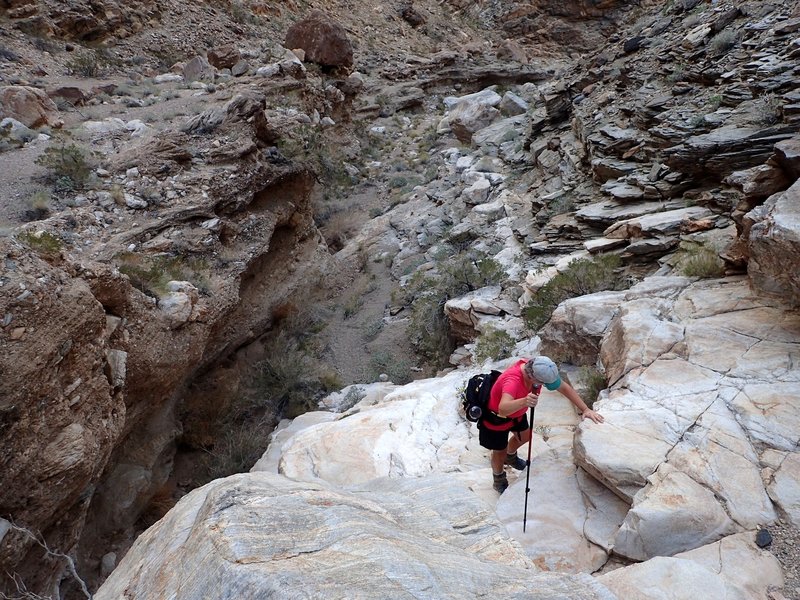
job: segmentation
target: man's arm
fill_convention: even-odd
[[[567,383],[562,381],[561,385],[559,386],[558,391],[572,402],[581,414],[582,418],[588,418],[597,423],[602,423],[604,420],[603,416],[588,407],[575,390]]]
[[[522,398],[516,399],[510,394],[504,392],[501,397],[498,408],[497,414],[503,417],[505,417],[526,407],[535,407],[538,401],[538,394],[530,393]]]

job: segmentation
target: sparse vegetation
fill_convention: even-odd
[[[50,212],[50,208],[51,196],[49,192],[45,190],[39,190],[32,195],[28,202],[29,206],[29,209],[25,211],[25,218],[29,221],[34,221],[46,218]]]
[[[48,232],[44,231],[32,232],[34,231],[23,231],[17,235],[17,239],[29,247],[47,261],[58,257],[63,247],[63,244],[60,238]]]
[[[682,242],[678,254],[676,268],[681,274],[691,277],[709,278],[720,277],[724,274],[724,263],[714,248],[707,245],[684,242]]]
[[[708,99],[708,104],[711,109],[716,111],[721,105],[723,100],[723,96],[719,94],[714,94]]]
[[[490,330],[481,334],[478,338],[475,345],[474,354],[475,358],[478,363],[482,363],[488,360],[499,360],[511,356],[515,346],[515,339],[505,331],[500,329],[491,328]]]
[[[696,114],[698,115],[694,115],[690,118],[688,123],[690,128],[695,129],[701,127],[705,125],[705,115]]]
[[[471,249],[458,250],[452,246],[444,248],[435,270],[427,273],[419,272],[412,277],[405,288],[406,302],[412,306],[412,314],[408,330],[408,334],[421,356],[436,364],[445,364],[453,348],[444,314],[444,305],[448,300],[483,287],[500,283],[506,276],[500,264],[485,253]]]
[[[81,189],[86,185],[92,170],[87,157],[82,148],[74,144],[66,145],[50,145],[36,160],[36,164],[42,166],[48,170],[51,178],[54,182],[54,186],[57,191]]]
[[[713,55],[723,55],[735,46],[738,41],[738,35],[733,29],[724,29],[716,35],[709,41],[708,46],[709,52]]]
[[[580,376],[584,386],[585,391],[583,392],[582,397],[588,408],[592,408],[600,392],[606,388],[607,382],[604,373],[595,367],[587,367],[581,367]]]
[[[100,75],[104,72],[105,65],[99,54],[94,50],[86,50],[76,54],[66,65],[72,74],[87,77],[96,77]]]
[[[523,318],[527,327],[534,332],[538,331],[550,318],[551,314],[560,303],[567,299],[606,290],[614,290],[627,288],[627,282],[620,277],[617,271],[621,263],[620,259],[617,255],[609,254],[590,259],[580,259],[572,262],[567,269],[558,274],[538,290],[531,301],[523,312]]]
[[[381,374],[387,375],[390,381],[396,384],[404,384],[411,381],[411,365],[407,359],[401,356],[394,355],[386,351],[374,352],[371,358],[371,368],[372,372],[370,379],[377,381]]]
[[[205,261],[199,259],[165,255],[152,256],[126,252],[116,256],[120,272],[128,276],[132,285],[144,293],[154,297],[159,297],[167,292],[166,284],[170,281],[190,281],[202,292],[207,292],[209,287],[208,278],[209,268]]]
[[[206,462],[207,480],[211,480],[247,471],[256,463],[266,450],[269,440],[268,436],[272,428],[267,423],[261,422],[254,423],[244,423],[239,426],[226,428],[220,439],[216,440],[213,447],[208,453]]]
[[[251,408],[263,408],[273,407],[280,414],[288,418],[293,418],[316,407],[319,400],[324,394],[341,387],[341,383],[336,376],[304,349],[301,341],[282,330],[269,345],[266,355],[257,365],[256,374],[252,383]]]
[[[666,77],[666,82],[673,84],[683,80],[685,76],[685,68],[681,65],[676,65],[673,69],[671,73]]]
[[[258,16],[254,14],[246,4],[238,0],[234,0],[231,4],[230,11],[231,18],[236,22],[242,24],[250,24],[257,25],[261,23]]]

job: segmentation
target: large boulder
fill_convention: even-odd
[[[800,182],[798,182],[784,192],[773,195],[763,204],[749,212],[745,217],[746,221],[751,223],[748,244],[750,259],[748,265],[748,273],[755,287],[764,292],[790,298],[796,304],[800,296],[800,264],[796,261],[800,254]]]
[[[0,89],[0,120],[7,118],[12,118],[30,128],[37,128],[45,125],[54,126],[59,126],[63,123],[59,120],[59,111],[55,104],[43,90],[28,86],[7,86]]]
[[[142,535],[94,597],[98,600],[166,598],[189,600],[202,597],[237,600],[243,597],[356,597],[366,599],[403,598],[454,598],[492,595],[533,600],[559,597],[577,600],[609,600],[615,597],[588,575],[538,573],[519,545],[509,538],[489,508],[448,475],[434,479],[378,480],[353,491],[340,491],[322,483],[312,484],[295,482],[273,473],[250,473],[217,480],[188,494],[166,517]]]
[[[331,16],[321,11],[314,10],[304,19],[291,26],[287,32],[284,44],[286,48],[293,49],[298,48],[304,50],[306,60],[328,67],[351,67],[353,63],[353,48],[344,28]]]

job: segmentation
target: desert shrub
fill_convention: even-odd
[[[370,379],[376,382],[381,374],[387,375],[390,381],[396,384],[405,384],[412,380],[411,371],[411,364],[405,357],[385,351],[379,351],[372,354],[370,361],[370,366],[371,372]]]
[[[685,76],[685,69],[682,65],[678,65],[673,68],[673,71],[666,76],[666,81],[673,84],[683,80]]]
[[[244,423],[239,426],[226,428],[222,436],[217,439],[213,447],[208,453],[205,463],[207,480],[212,480],[238,473],[247,472],[259,459],[266,450],[269,444],[268,436],[271,431],[271,427],[261,421],[254,423]]]
[[[52,259],[58,257],[63,247],[63,244],[60,238],[48,232],[39,232],[25,231],[17,234],[17,239],[26,245],[45,259]]]
[[[448,300],[483,287],[497,284],[504,280],[506,275],[501,265],[483,252],[469,249],[458,252],[451,247],[445,249],[437,260],[435,269],[426,273],[418,273],[411,277],[404,290],[406,302],[412,305],[412,313],[407,331],[410,338],[420,355],[436,364],[445,364],[447,358],[453,349],[444,312],[444,305]]]
[[[311,348],[300,339],[291,336],[285,330],[279,332],[270,342],[262,359],[257,363],[255,373],[250,385],[250,409],[269,408],[288,418],[293,418],[317,407],[318,401],[327,393],[341,387],[341,382],[337,374],[314,356]]]
[[[513,353],[515,345],[515,339],[504,330],[493,328],[479,336],[475,344],[474,355],[477,362],[482,363],[487,360],[499,360],[509,357]]]
[[[363,332],[363,337],[364,341],[368,342],[374,340],[379,334],[383,328],[383,319],[379,319],[365,326]]]
[[[723,100],[723,96],[719,94],[714,94],[709,98],[708,103],[709,107],[713,110],[717,110],[721,105]]]
[[[151,256],[125,252],[116,257],[119,271],[128,276],[132,285],[144,293],[154,297],[158,297],[167,293],[167,282],[172,281],[189,281],[201,291],[207,292],[209,287],[208,276],[209,268],[205,261],[199,259],[165,255]]]
[[[32,45],[37,49],[44,52],[50,52],[52,55],[64,49],[64,46],[58,42],[49,38],[38,36],[34,36],[31,40]]]
[[[677,256],[676,269],[684,275],[691,277],[709,278],[720,277],[724,274],[724,263],[714,248],[703,244],[692,244],[683,242],[680,248]]]
[[[45,190],[39,190],[33,194],[28,201],[29,208],[25,211],[24,216],[26,220],[31,221],[40,220],[45,218],[49,215],[50,211],[51,194]]]
[[[563,272],[559,273],[537,291],[528,305],[523,311],[523,318],[526,325],[531,331],[538,331],[549,319],[556,307],[565,300],[571,298],[606,290],[622,289],[628,285],[618,274],[618,269],[621,263],[620,258],[616,255],[611,254],[589,259],[581,259],[573,261]]]
[[[55,183],[55,188],[60,191],[62,190],[79,189],[83,188],[87,182],[91,173],[91,167],[88,159],[83,149],[74,144],[66,145],[50,145],[34,162],[47,169],[50,177]]]
[[[89,50],[77,54],[66,64],[67,68],[75,75],[79,75],[85,77],[96,77],[102,73],[103,67],[96,52]]]
[[[733,29],[724,29],[716,35],[709,41],[708,46],[709,51],[714,55],[722,55],[726,53],[735,46],[738,40],[738,35]]]
[[[260,21],[257,15],[254,14],[247,5],[240,1],[235,0],[231,2],[230,13],[232,20],[241,24],[249,24],[258,25]]]

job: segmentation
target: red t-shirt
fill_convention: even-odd
[[[515,399],[523,398],[531,391],[525,385],[521,368],[527,361],[523,359],[519,361],[507,369],[500,375],[491,389],[488,407],[490,411],[497,413],[502,395],[507,392]],[[487,422],[482,424],[490,430],[500,431],[509,429],[514,425],[511,421],[507,424],[501,425],[493,425]],[[523,407],[508,416],[508,418],[518,420],[527,413],[527,407]]]

